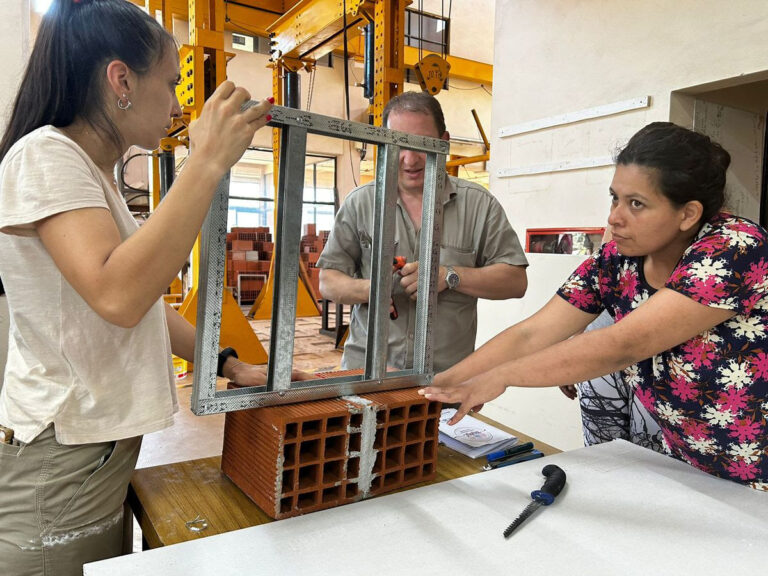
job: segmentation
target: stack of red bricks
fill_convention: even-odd
[[[316,295],[320,298],[319,285],[319,271],[317,268],[317,262],[328,239],[330,231],[320,231],[318,236],[315,224],[306,224],[304,227],[304,234],[301,240],[300,249],[300,255],[305,266],[308,276]]]
[[[434,479],[436,474],[440,404],[427,401],[413,388],[226,413],[222,469],[264,512],[273,518],[285,518],[348,503],[417,483]]]
[[[272,255],[274,246],[269,228],[265,227],[234,227],[227,235],[227,285],[231,287],[237,287],[239,275],[247,275],[240,279],[240,302],[253,302],[265,284],[269,274]]]

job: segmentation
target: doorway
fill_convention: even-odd
[[[759,223],[765,228],[768,223],[768,170],[766,138],[766,121],[768,117],[768,71],[682,89],[671,93],[670,120],[709,136],[723,146],[731,154],[731,164],[727,172],[726,195],[726,210]]]

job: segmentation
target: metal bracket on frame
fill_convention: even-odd
[[[229,173],[221,180],[202,229],[193,392],[191,399],[192,411],[198,415],[209,414],[377,391],[427,385],[432,379],[432,332],[442,219],[442,204],[439,199],[445,180],[445,158],[449,148],[447,141],[409,134],[275,105],[270,112],[272,118],[269,125],[280,129],[280,148],[276,238],[274,258],[274,301],[266,385],[217,391],[217,364],[224,278],[229,187]],[[368,317],[368,335],[364,375],[291,382],[294,341],[306,143],[308,133],[378,145],[374,213],[371,283]],[[387,373],[386,367],[393,254],[399,156],[401,148],[426,153],[419,264],[423,274],[419,274],[413,369]]]

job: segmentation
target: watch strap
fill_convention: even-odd
[[[227,347],[220,351],[218,355],[217,370],[217,376],[224,377],[223,371],[223,367],[227,359],[232,356],[236,358],[239,358],[235,348]]]

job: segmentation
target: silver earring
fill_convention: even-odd
[[[124,111],[129,109],[132,105],[132,102],[128,99],[126,94],[123,94],[121,98],[119,98],[117,102],[117,106],[119,109]]]

